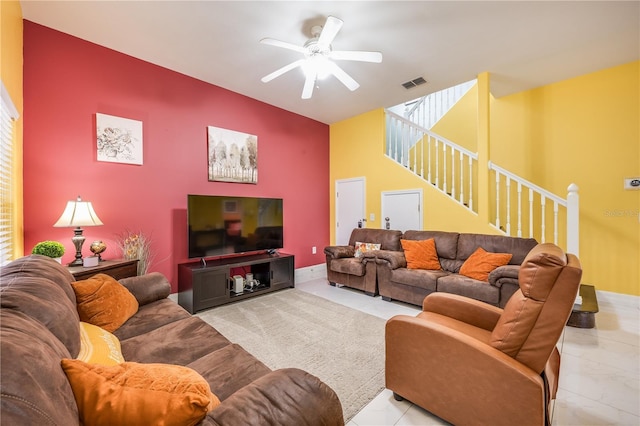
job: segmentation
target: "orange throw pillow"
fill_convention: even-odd
[[[407,269],[413,269],[442,270],[439,261],[436,249],[435,241],[433,238],[425,240],[410,240],[402,239],[400,240],[407,263]]]
[[[141,364],[133,362],[127,362],[113,366],[88,364],[78,360],[62,359],[61,364],[72,388],[82,422],[86,425],[167,425],[194,425],[201,421],[209,411],[219,405],[220,401],[211,391],[209,385],[203,377],[192,369],[183,366],[163,364]]]
[[[495,269],[501,266],[507,265],[510,261],[513,255],[509,253],[493,253],[485,251],[482,247],[478,247],[474,253],[464,262],[460,269],[459,274],[481,281],[488,281],[489,273]]]
[[[96,274],[88,279],[71,283],[76,295],[77,305],[80,320],[100,327],[110,332],[114,332],[132,316],[138,311],[139,304],[131,292],[111,276],[104,274]]]

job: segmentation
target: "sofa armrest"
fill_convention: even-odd
[[[324,252],[326,255],[336,259],[339,258],[345,258],[354,257],[355,253],[355,248],[352,246],[346,245],[348,246],[328,246],[324,248]]]
[[[506,282],[514,282],[517,286],[518,280],[518,276],[520,268],[520,265],[504,265],[506,266],[501,266],[491,271],[488,277],[488,282],[496,287],[500,287],[506,278]]]
[[[144,275],[120,279],[119,282],[131,292],[137,300],[140,306],[145,305],[168,297],[171,291],[171,286],[170,284],[164,275],[158,272],[153,272]]]
[[[344,425],[342,406],[335,392],[327,385],[316,377],[302,370],[294,368],[288,368],[274,371],[260,378],[240,389],[223,401],[213,410],[207,414],[203,424],[231,425],[333,425],[340,426]]]
[[[474,299],[450,293],[440,293],[436,292],[428,295],[423,302],[423,311],[437,313],[489,331],[493,330],[504,309],[502,309]]]
[[[392,269],[405,268],[407,265],[405,256],[403,251],[379,250],[380,251],[375,251],[375,255],[377,263],[384,264],[386,263]]]

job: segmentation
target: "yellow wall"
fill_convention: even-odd
[[[14,248],[14,258],[22,256],[23,250],[23,208],[22,203],[23,197],[22,172],[23,110],[23,28],[21,7],[19,1],[9,1],[1,0],[0,5],[0,77],[12,100],[20,116],[16,124],[14,136],[15,141],[14,148],[14,174],[12,178],[14,211],[16,220],[13,234]]]
[[[580,188],[580,247],[579,254],[583,267],[583,283],[592,283],[599,289],[640,296],[640,191],[624,191],[623,178],[640,176],[640,61],[630,63],[506,97],[493,100],[491,106],[491,159],[498,164],[560,196],[566,196],[567,186],[574,181]]]
[[[638,215],[640,211],[640,191],[626,191],[622,190],[623,178],[640,175],[640,156],[639,61],[498,99],[491,98],[489,121],[489,160],[565,198],[567,186],[574,181],[580,188],[580,257],[584,270],[582,282],[594,284],[598,289],[640,296],[640,227]],[[424,185],[409,172],[384,156],[384,111],[379,109],[332,125],[330,130],[331,198],[331,240],[335,243],[335,180],[364,176],[366,180],[366,214],[375,213],[376,221],[366,226],[380,228],[381,191],[424,188],[424,228],[465,232],[496,233],[489,225],[428,185]],[[455,123],[457,117],[464,120],[473,119],[478,107],[463,103],[457,111],[437,125],[444,136],[455,141],[457,135],[465,139],[465,147],[472,149],[473,132],[487,123]],[[478,97],[476,93],[470,92],[466,98]]]

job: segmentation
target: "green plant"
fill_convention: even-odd
[[[64,246],[60,243],[56,241],[44,241],[36,244],[32,250],[32,254],[37,254],[47,256],[53,258],[57,258],[62,257],[65,251]]]

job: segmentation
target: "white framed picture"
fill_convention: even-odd
[[[143,163],[143,124],[141,121],[104,114],[100,113],[96,113],[97,149],[97,161],[142,165]]]
[[[210,126],[208,126],[208,181],[217,181],[256,184],[258,175],[257,166],[257,136],[246,133]]]

